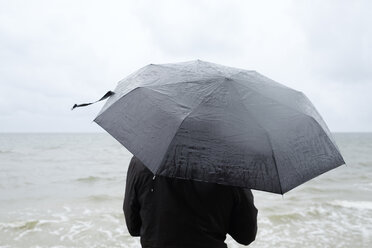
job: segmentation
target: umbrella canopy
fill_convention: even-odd
[[[307,181],[327,171],[343,164],[344,161],[330,132],[322,118],[308,99],[303,93],[284,86],[256,72],[234,68],[197,60],[198,61],[168,64],[151,64],[135,72],[119,82],[113,94],[108,100],[94,121],[108,132],[138,158],[156,175],[196,180],[243,187],[282,194]]]

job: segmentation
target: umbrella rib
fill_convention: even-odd
[[[338,148],[338,147],[327,126],[322,117],[318,112],[311,102],[303,92],[294,90],[289,88],[287,89],[293,90],[293,92],[301,94],[309,104],[313,107],[312,110],[314,110],[316,118],[312,115],[301,112],[298,110],[287,104],[283,103],[264,94],[252,88],[245,84],[240,83],[238,79],[234,79],[233,81],[240,85],[249,89],[260,95],[265,98],[273,101],[280,105],[287,107],[292,110],[301,115],[314,119],[319,125],[331,138],[330,138],[333,144]],[[317,120],[319,118],[320,122]]]
[[[259,123],[251,113],[244,103],[244,101],[242,104],[243,106],[250,115],[255,122],[256,122],[258,126],[262,128],[265,132],[264,132],[267,138],[271,148],[272,153],[272,157],[274,162],[277,174],[279,184],[280,188],[280,192],[283,196],[283,192],[280,178],[279,173],[279,172],[276,159],[275,160],[275,155],[274,148],[269,135],[268,134],[267,130]],[[233,86],[239,96],[241,96],[239,92],[239,91],[234,84],[233,82],[232,84]],[[235,83],[235,80],[234,81]]]
[[[146,89],[152,92],[162,95],[167,96],[168,100],[169,100],[174,103],[178,105],[187,108],[185,107],[189,108],[191,107],[184,105],[183,105],[177,102],[166,94],[163,93],[155,89],[152,89],[148,87],[144,86],[139,86],[138,88]],[[159,106],[160,108],[160,105],[156,105]]]
[[[280,188],[280,192],[283,196],[283,189],[281,184],[280,175],[279,177],[279,172],[276,159],[275,156],[275,154],[273,146],[270,138],[268,134],[266,134],[268,138],[270,145],[272,148],[272,157],[274,161],[277,174],[278,178],[278,180]],[[265,128],[264,130],[266,130]]]
[[[140,88],[141,87],[136,87],[132,89],[129,92],[124,95],[120,96],[113,102],[109,105],[110,106],[105,107],[108,102],[106,101],[105,105],[103,107],[99,113],[98,114],[93,121],[96,121],[101,114],[102,116],[103,112],[104,112],[111,108],[114,105],[122,98],[125,96],[129,95],[127,94],[132,94],[132,93]],[[115,94],[112,96],[115,96],[116,95],[115,90],[114,92]]]
[[[249,89],[260,95],[265,98],[269,99],[275,102],[280,105],[287,107],[291,109],[297,113],[302,115],[309,116],[311,116],[304,113],[303,113],[292,107],[291,106],[281,102],[266,95],[261,92],[258,91],[253,88],[248,86],[248,85],[240,83],[238,79],[233,79],[233,81],[240,85]],[[303,92],[298,92],[301,93]]]
[[[295,92],[300,92],[296,90],[295,90],[284,85],[269,78],[261,74],[256,71],[252,70],[253,71],[247,71],[250,72],[253,74],[254,74],[256,80],[261,77],[264,80],[259,80],[262,81],[267,81],[265,82],[266,84],[268,80],[270,82],[270,87],[275,87],[282,88],[294,91]],[[248,70],[242,70],[242,71],[235,73],[230,77],[234,78],[234,76],[238,76]]]
[[[314,117],[313,116],[303,113],[302,113],[296,109],[284,103],[280,102],[275,99],[271,98],[260,92],[245,84],[239,83],[240,79],[235,78],[234,76],[238,75],[239,73],[246,72],[253,72],[262,77],[265,77],[259,73],[251,70],[239,69],[242,70],[231,75],[231,79],[235,82],[244,87],[248,88],[253,91],[268,99],[272,100],[281,105],[283,105],[297,112],[297,113],[312,117]],[[292,91],[295,93],[299,93],[304,95],[301,91],[297,91],[292,89],[273,80],[272,81],[278,84],[279,85],[272,85],[270,86],[275,87],[284,88]],[[187,70],[183,70],[180,68],[173,67],[169,66],[166,65],[168,64],[157,64],[154,66],[157,66],[167,68],[172,70],[185,71],[189,71]],[[321,117],[317,111],[315,111],[315,113],[319,119],[323,121],[322,117]],[[224,78],[228,75],[220,75],[221,78]],[[215,63],[205,62],[210,64],[214,64]],[[218,66],[222,66],[217,64],[216,64]],[[227,66],[223,66],[221,67],[225,67]],[[269,77],[268,79],[271,80]],[[194,61],[189,61],[192,62]]]
[[[182,80],[176,81],[172,83],[168,83],[156,85],[152,85],[140,86],[141,87],[150,88],[154,88],[153,90],[157,90],[155,88],[158,87],[166,86],[170,85],[174,85],[187,83],[191,83],[203,84],[204,82],[205,81],[216,79],[216,80],[220,79],[224,79],[226,77],[220,76],[209,76],[211,77],[207,77],[200,79],[188,80]],[[205,80],[201,83],[199,82],[202,80]]]
[[[175,134],[174,134],[172,139],[168,145],[166,150],[165,151],[165,155],[168,152],[169,148],[173,141],[177,132],[183,123],[189,116],[194,111],[204,102],[206,98],[214,92],[217,88],[223,84],[225,80],[221,80],[223,81],[217,85],[209,94],[205,96],[195,108],[190,111],[181,122],[176,130]],[[155,174],[159,175],[158,173],[160,169],[161,169],[165,159],[165,156],[163,156],[163,158],[159,166],[158,165],[158,169]]]
[[[327,134],[327,133],[322,127],[322,126],[313,116],[302,113],[297,110],[292,108],[285,104],[279,102],[274,99],[272,99],[269,97],[264,95],[248,86],[242,84],[234,80],[237,84],[244,86],[255,92],[268,99],[270,99],[279,104],[290,108],[296,112],[297,113],[302,115],[306,118],[308,118],[312,120],[315,124],[319,126],[321,131],[329,140],[334,146],[337,150],[338,149],[337,145],[334,144],[332,140]],[[273,157],[275,164],[276,170],[279,177],[279,173],[277,163],[275,157],[274,151],[270,137],[265,133],[267,136],[271,146],[272,147]],[[292,166],[293,169],[299,176],[303,178],[304,176],[293,167]],[[283,194],[282,186],[281,185],[280,178],[278,177],[281,189],[281,194]],[[256,121],[257,124],[265,130],[267,130],[265,128]],[[240,96],[239,91],[234,84],[234,87]],[[244,103],[243,104],[243,105],[246,109],[249,113],[250,112]],[[255,119],[253,115],[251,115],[253,119]],[[290,189],[286,191],[287,193]],[[344,160],[343,163],[345,163]],[[311,179],[306,180],[307,181]]]
[[[271,98],[252,88],[247,85],[243,84],[239,82],[237,81],[239,80],[234,79],[233,81],[240,85],[249,89],[260,95],[265,98],[273,101],[282,106],[284,106],[288,108],[293,110],[294,111],[298,114],[305,117],[306,118],[312,118],[315,122],[319,123],[318,124],[324,132],[324,130],[321,124],[312,116],[301,112],[288,105]],[[302,174],[298,172],[297,171],[293,166],[291,166],[296,172],[300,176],[302,177]],[[300,92],[299,93],[303,94],[304,93]],[[237,90],[239,93],[238,89]],[[297,92],[299,91],[295,91]]]
[[[197,59],[199,60],[195,60],[187,61],[185,62],[193,63],[200,62],[204,64],[208,64],[210,69],[211,68],[215,71],[220,72],[224,75],[220,75],[223,77],[229,77],[229,75],[226,75],[226,70],[230,69],[233,70],[237,71],[239,72],[232,74],[234,75],[241,72],[256,72],[253,70],[249,70],[240,68],[236,68],[219,64],[206,61]],[[169,66],[169,64],[165,63],[167,64],[154,64],[157,66],[180,71],[191,71],[181,68],[173,67]],[[223,71],[221,70],[222,68],[223,70]]]

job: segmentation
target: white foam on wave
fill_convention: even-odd
[[[372,240],[372,224],[366,214],[372,207],[372,202],[366,201],[348,201],[338,200],[331,202],[315,203],[308,206],[304,205],[299,208],[293,208],[291,212],[301,212],[305,215],[301,218],[290,218],[279,221],[273,220],[271,214],[261,215],[258,221],[258,235],[255,242],[250,246],[254,248],[277,247],[284,247],[291,248],[300,247],[309,248],[334,247],[335,243],[339,247],[362,247],[369,248]],[[278,217],[283,216],[287,216],[288,212],[282,213],[278,212]],[[318,240],[314,244],[312,240]],[[342,233],[342,238],[339,237]]]
[[[51,231],[49,233],[56,236],[60,236],[61,234],[61,232],[65,229],[62,227],[57,230]]]
[[[113,235],[113,233],[111,231],[103,229],[104,228],[99,228],[98,231],[106,235],[108,239],[112,239]]]
[[[69,221],[68,215],[67,217],[65,214],[61,213],[55,213],[57,214],[53,214],[50,216],[56,217],[60,219],[59,221],[61,222],[65,222]]]
[[[92,210],[91,210],[87,208],[85,208],[83,212],[83,215],[91,215],[93,213]]]
[[[35,229],[27,230],[26,230],[22,232],[17,236],[13,239],[16,241],[20,240],[22,238],[26,235],[30,233],[37,232],[42,232],[42,229],[40,228],[33,228]]]
[[[354,187],[360,190],[367,191],[372,191],[372,183],[361,183],[359,184],[354,184]]]
[[[338,206],[339,206],[347,208],[353,208],[363,210],[372,210],[372,201],[349,201],[341,200],[337,200],[330,203],[333,205]]]
[[[66,206],[64,206],[63,209],[67,212],[71,212],[71,208]]]
[[[93,223],[90,221],[75,221],[77,222],[73,223],[70,229],[67,234],[60,236],[60,241],[64,241],[66,238],[71,241],[73,241],[77,235],[84,233],[85,231],[89,231],[93,226]]]

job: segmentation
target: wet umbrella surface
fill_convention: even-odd
[[[170,64],[148,65],[119,82],[113,94],[108,100],[96,118],[95,121],[138,158],[156,175],[196,180],[243,187],[282,194],[307,181],[329,170],[345,163],[332,136],[324,121],[309,100],[303,93],[284,86],[254,71],[239,69],[197,60],[196,61]]]

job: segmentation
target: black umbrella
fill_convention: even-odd
[[[256,72],[233,68],[198,60],[196,61],[170,64],[148,65],[119,82],[114,92],[95,119],[95,121],[137,157],[156,175],[196,180],[243,187],[282,194],[307,181],[329,170],[345,163],[330,132],[322,118],[308,99],[303,93],[284,86]]]

